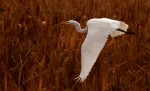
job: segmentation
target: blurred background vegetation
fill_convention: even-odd
[[[150,91],[150,23],[150,0],[33,0],[0,0],[0,91],[72,91],[94,91]],[[86,80],[82,83],[74,86],[75,82],[74,78],[78,76],[80,72],[80,48],[85,38],[86,34],[80,34],[76,32],[74,26],[58,25],[58,23],[72,19],[78,21],[84,28],[88,19],[95,18],[102,18],[104,17],[114,19],[126,22],[129,26],[131,31],[135,32],[136,34],[132,36],[130,35],[125,35],[114,38],[108,37],[108,41],[100,54],[95,64]]]

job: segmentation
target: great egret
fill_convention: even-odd
[[[105,44],[107,40],[108,35],[110,34],[111,37],[115,37],[126,33],[127,34],[132,34],[132,32],[128,32],[127,30],[128,26],[127,24],[121,21],[114,20],[106,18],[95,18],[87,21],[87,27],[83,29],[81,29],[81,27],[79,23],[77,21],[71,20],[64,22],[62,22],[62,23],[74,25],[76,29],[79,33],[83,33],[87,32],[87,34],[86,38],[83,43],[81,49],[81,70],[80,75],[76,78],[78,81],[83,82],[85,80],[89,73],[92,67],[96,61],[98,56]]]

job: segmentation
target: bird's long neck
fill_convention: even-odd
[[[81,27],[79,23],[77,22],[73,24],[78,32],[83,33],[87,31],[87,27],[83,29],[81,29]]]

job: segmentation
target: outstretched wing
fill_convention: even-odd
[[[91,29],[89,27],[88,32],[88,33],[84,42],[82,45],[81,52],[81,71],[79,76],[77,77],[78,79],[79,80],[83,82],[85,80],[89,73],[92,67],[96,61],[96,60],[98,56],[105,44],[107,40],[108,34],[109,36],[109,31],[105,30],[101,30],[103,31],[99,30]]]

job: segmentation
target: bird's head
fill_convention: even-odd
[[[73,20],[69,20],[67,21],[59,23],[62,24],[69,24],[73,25],[77,23],[77,21]]]

